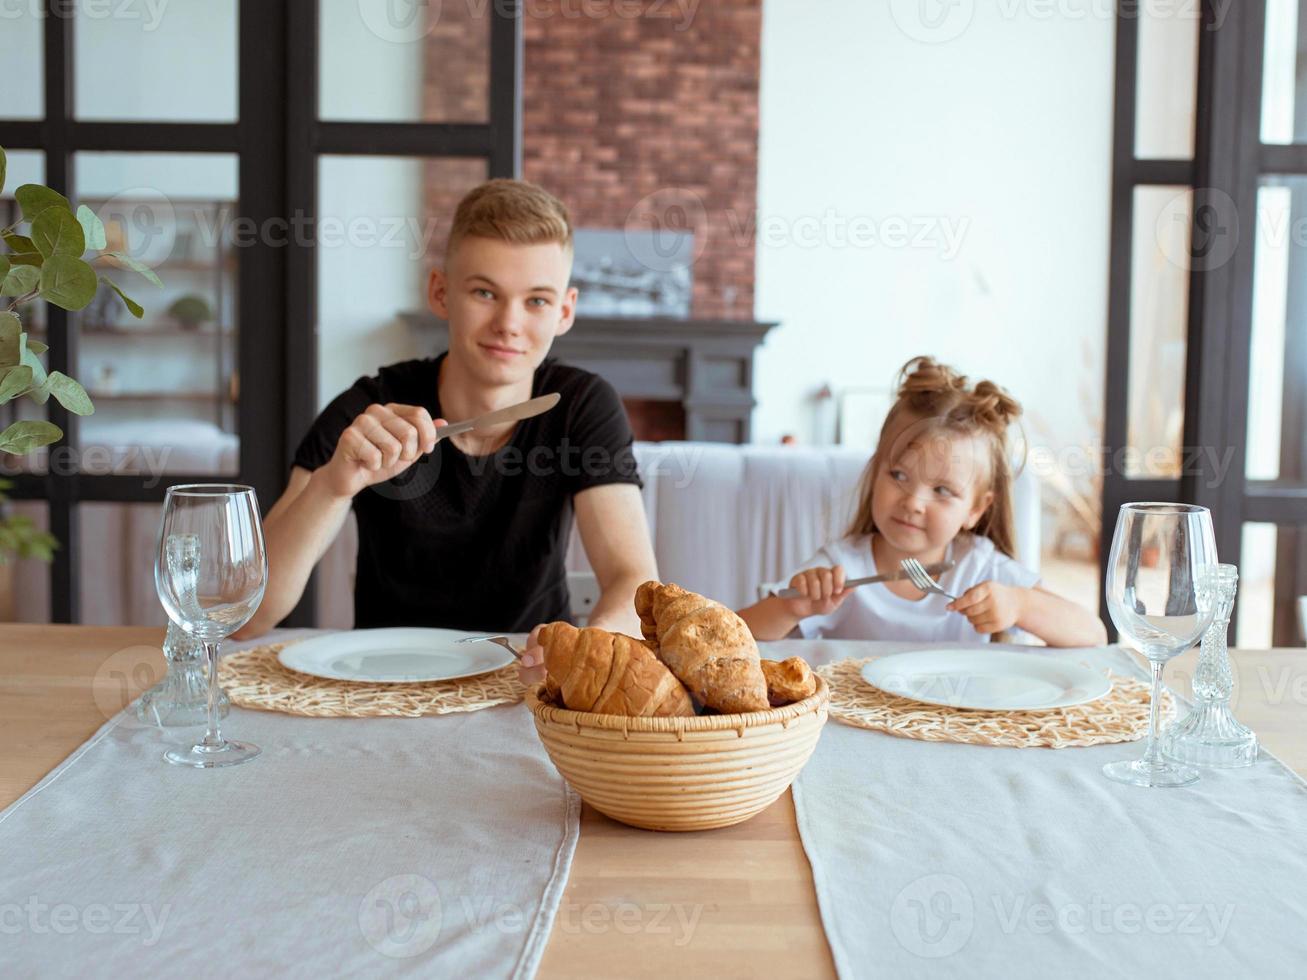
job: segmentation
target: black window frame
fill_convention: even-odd
[[[61,0],[44,0],[44,118],[34,121],[0,120],[0,147],[45,153],[45,184],[77,200],[73,155],[85,151],[222,153],[238,155],[239,191],[233,218],[263,228],[269,220],[303,216],[306,227],[314,227],[317,213],[317,159],[324,154],[485,157],[490,176],[521,176],[521,71],[523,48],[520,0],[498,0],[490,5],[490,103],[486,124],[358,122],[322,122],[318,115],[318,0],[238,0],[238,120],[218,123],[78,121],[74,116],[74,11]],[[61,543],[50,566],[51,622],[74,623],[80,620],[79,562],[83,560],[78,524],[78,505],[85,502],[161,503],[170,484],[232,480],[254,486],[266,511],[283,492],[293,451],[316,415],[317,400],[316,255],[312,241],[276,243],[259,236],[237,248],[237,367],[242,382],[236,420],[240,442],[238,475],[178,474],[163,482],[140,476],[48,472],[14,475],[13,499],[48,501],[50,530]],[[66,311],[47,305],[49,369],[75,374],[77,336]],[[311,626],[317,618],[313,582],[285,625]],[[77,419],[51,399],[48,418],[65,431],[64,444],[77,442]]]
[[[1134,189],[1144,185],[1182,185],[1194,189],[1193,219],[1207,207],[1225,233],[1239,235],[1229,261],[1207,265],[1198,260],[1190,273],[1183,446],[1215,449],[1191,459],[1178,480],[1132,479],[1108,466],[1103,476],[1100,574],[1105,575],[1118,507],[1131,499],[1195,503],[1211,509],[1221,561],[1241,565],[1243,523],[1264,521],[1292,531],[1277,560],[1275,645],[1291,645],[1295,628],[1289,595],[1307,591],[1307,571],[1303,566],[1299,528],[1307,526],[1307,480],[1250,481],[1246,477],[1247,436],[1258,188],[1263,175],[1307,175],[1307,144],[1280,146],[1260,143],[1265,0],[1226,4],[1203,0],[1198,47],[1195,148],[1193,160],[1142,160],[1134,158],[1139,14],[1138,0],[1118,3],[1108,339],[1105,386],[1104,446],[1110,452],[1128,445],[1128,395]],[[1285,410],[1307,387],[1307,356],[1285,353]],[[1106,596],[1100,595],[1100,608],[1106,619]]]

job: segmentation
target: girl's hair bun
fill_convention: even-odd
[[[969,408],[972,416],[977,423],[997,431],[1005,430],[1022,415],[1021,405],[1003,389],[991,381],[984,380],[977,383],[969,399]]]
[[[971,386],[966,376],[928,356],[918,356],[908,361],[899,372],[897,402],[916,414],[925,417],[946,416],[958,422],[971,423],[1001,434],[1022,415],[1021,405],[1002,388],[992,381],[982,380]]]

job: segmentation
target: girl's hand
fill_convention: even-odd
[[[526,642],[524,652],[519,663],[519,678],[524,685],[530,687],[544,680],[546,672],[544,666],[544,651],[539,642],[539,633],[544,624],[539,624],[531,631]]]
[[[802,598],[787,599],[783,600],[789,613],[799,619],[817,615],[824,615],[837,610],[851,591],[844,588],[845,574],[842,566],[837,565],[832,568],[813,568],[798,573],[790,580],[789,587],[800,590]]]
[[[978,633],[991,634],[1012,628],[1018,623],[1023,611],[1023,602],[1026,590],[1019,587],[1004,585],[994,581],[988,581],[977,585],[968,590],[946,608],[964,614]]]

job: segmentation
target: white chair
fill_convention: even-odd
[[[660,576],[736,608],[754,601],[759,583],[776,581],[810,558],[823,543],[844,533],[856,506],[859,480],[867,458],[866,452],[839,447],[740,446],[716,443],[666,442],[636,444],[645,508]],[[319,625],[325,628],[349,628],[352,624],[354,562],[357,551],[357,528],[351,516],[319,566]],[[1015,506],[1019,561],[1038,572],[1040,561],[1040,492],[1038,480],[1028,468],[1015,483]],[[566,560],[573,616],[583,623],[598,596],[598,587],[574,526]]]
[[[736,608],[756,600],[758,584],[786,577],[825,542],[844,534],[856,508],[860,478],[867,460],[866,452],[839,447],[738,446],[714,443],[667,442],[635,445],[644,484],[644,499],[661,579],[679,584]],[[1037,572],[1040,566],[1040,491],[1038,479],[1028,468],[1018,479],[1013,494],[1020,562]],[[575,529],[566,565],[571,574],[590,572]]]

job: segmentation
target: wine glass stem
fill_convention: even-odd
[[[1145,766],[1152,767],[1159,765],[1162,761],[1160,743],[1158,732],[1162,694],[1162,677],[1164,662],[1150,659],[1150,666],[1152,674],[1152,685],[1147,748],[1142,761]]]
[[[208,670],[207,730],[202,745],[207,748],[219,748],[224,743],[219,730],[218,709],[219,696],[218,675],[218,662],[220,641],[210,642],[206,640],[203,644]]]

